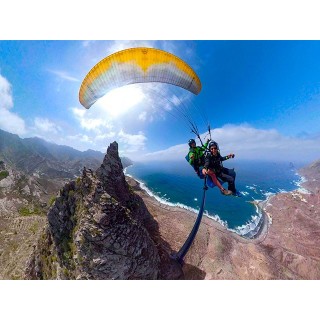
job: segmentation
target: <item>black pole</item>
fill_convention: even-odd
[[[183,263],[183,259],[186,254],[188,251],[196,235],[200,225],[204,210],[205,204],[206,191],[208,188],[206,182],[207,177],[205,175],[204,181],[203,194],[201,206],[196,220],[192,230],[191,231],[187,239],[181,248],[178,253],[171,254],[173,255],[171,256],[181,264]]]

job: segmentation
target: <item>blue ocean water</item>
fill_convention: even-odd
[[[257,229],[261,216],[257,206],[251,202],[255,200],[265,200],[269,195],[281,192],[291,191],[298,188],[301,178],[297,173],[297,169],[303,166],[287,162],[245,161],[233,160],[223,163],[226,168],[234,168],[236,172],[236,187],[243,197],[225,196],[221,195],[220,191],[217,187],[209,189],[206,194],[206,199],[205,214],[218,221],[230,230],[242,235],[247,235],[252,231]],[[125,172],[137,180],[142,183],[142,187],[159,200],[168,204],[181,206],[197,212],[200,208],[203,192],[203,182],[205,181],[198,178],[191,167],[185,160],[174,162],[163,162],[137,163],[127,168]],[[223,186],[227,188],[227,183]]]

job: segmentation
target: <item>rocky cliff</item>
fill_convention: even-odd
[[[303,184],[304,187],[309,190],[313,193],[316,194],[320,192],[320,160],[318,160],[305,167],[301,169],[300,169],[299,173],[304,177],[306,181]]]
[[[84,168],[82,175],[76,180],[68,183],[63,187],[48,213],[48,222],[27,264],[26,279],[177,279],[182,277],[182,269],[169,255],[172,251],[170,245],[163,240],[159,233],[159,228],[157,222],[151,215],[142,200],[126,182],[118,152],[118,146],[115,141],[109,146],[101,167],[95,171]]]

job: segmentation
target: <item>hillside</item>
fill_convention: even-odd
[[[39,138],[28,138],[22,139],[17,135],[0,130],[0,159],[12,167],[29,175],[35,175],[47,178],[73,178],[81,173],[82,168],[85,166],[92,168],[97,168],[100,164],[103,158],[103,154],[102,153],[90,150],[82,152],[66,146],[62,146],[47,142]]]
[[[34,243],[47,221],[46,216],[60,189],[73,178],[80,176],[84,167],[97,168],[101,165],[103,154],[92,150],[81,152],[69,147],[56,145],[37,138],[22,139],[16,135],[0,130],[0,279],[19,279],[23,277],[26,261],[32,251]]]

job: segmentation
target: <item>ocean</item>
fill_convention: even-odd
[[[209,188],[206,194],[205,215],[217,221],[223,225],[228,229],[242,236],[253,237],[258,230],[262,215],[258,207],[252,201],[266,200],[271,195],[281,192],[285,192],[298,189],[303,178],[298,175],[297,171],[303,164],[295,164],[287,162],[247,161],[234,160],[225,161],[224,166],[228,168],[234,168],[236,172],[236,188],[241,193],[242,197],[227,196],[223,196],[218,188]],[[182,161],[172,162],[156,162],[154,161],[149,163],[137,162],[133,165],[125,169],[125,174],[131,176],[140,182],[142,188],[159,201],[169,205],[182,207],[198,213],[202,200],[204,180],[199,179],[194,172],[191,166],[183,159]],[[227,183],[223,185],[227,189]]]

